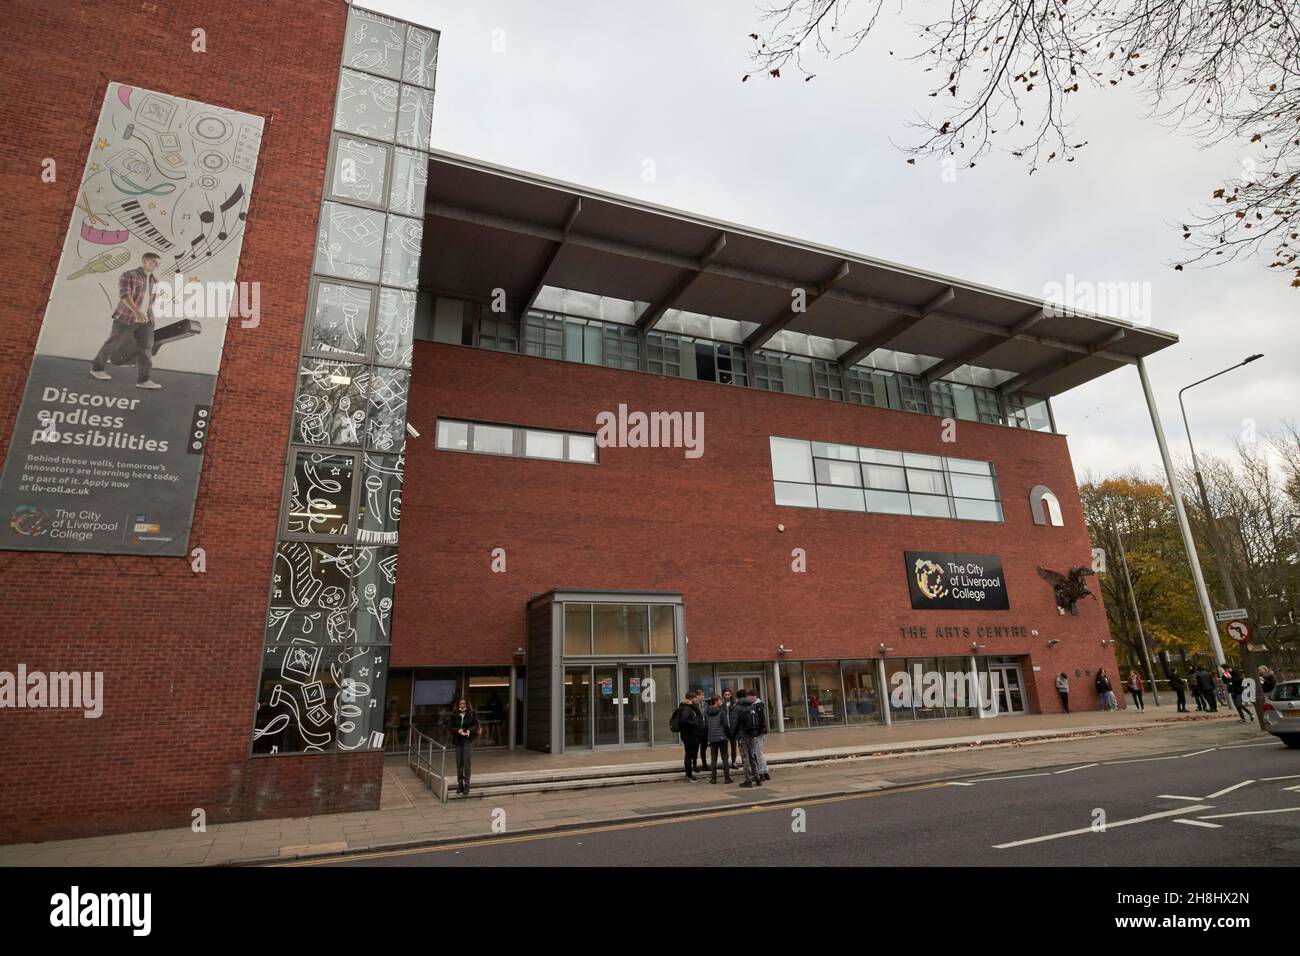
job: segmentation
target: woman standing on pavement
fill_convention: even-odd
[[[1144,710],[1143,694],[1145,687],[1141,677],[1136,670],[1131,670],[1130,676],[1127,683],[1129,689],[1133,696],[1136,705],[1140,712]]]
[[[1064,712],[1069,714],[1069,688],[1068,679],[1066,673],[1062,672],[1055,680],[1055,685],[1059,695]]]
[[[467,795],[470,789],[471,762],[473,742],[477,734],[479,724],[476,716],[466,699],[462,697],[458,701],[451,719],[452,739],[456,754],[458,785],[458,794]]]

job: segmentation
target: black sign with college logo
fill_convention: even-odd
[[[993,555],[905,551],[905,561],[912,609],[1008,610],[1009,606],[1001,558]]]

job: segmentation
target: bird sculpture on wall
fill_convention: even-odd
[[[1096,595],[1090,591],[1084,578],[1095,573],[1092,569],[1085,567],[1073,567],[1066,575],[1038,566],[1037,573],[1054,588],[1058,611],[1063,616],[1067,611],[1072,615],[1077,616],[1076,603],[1085,596],[1096,599]]]

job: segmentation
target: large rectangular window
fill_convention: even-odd
[[[999,491],[992,464],[980,461],[810,441],[772,436],[769,440],[776,505],[999,522],[1004,520]]]
[[[636,327],[539,312],[529,312],[525,320],[525,350],[527,354],[582,363],[634,370],[640,367],[638,334]]]
[[[593,464],[598,462],[596,441],[593,435],[505,425],[438,419],[435,446],[441,450]]]

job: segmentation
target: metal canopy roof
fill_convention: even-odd
[[[511,313],[531,307],[543,285],[649,303],[637,323],[648,330],[670,308],[758,324],[745,343],[756,349],[781,329],[859,343],[839,356],[846,368],[882,347],[938,359],[923,374],[932,381],[964,365],[1003,370],[1013,375],[1000,389],[1051,397],[1175,343],[1177,335],[1099,315],[1044,312],[1045,301],[622,197],[444,152],[430,155],[420,288],[482,300],[504,288]],[[807,311],[793,313],[791,291],[805,289]]]

